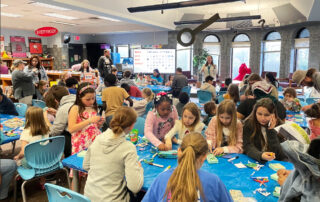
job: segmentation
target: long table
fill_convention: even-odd
[[[309,128],[307,119],[305,115],[302,111],[300,112],[298,112],[286,111],[286,120],[295,122],[296,123],[301,127],[304,128]]]
[[[245,198],[246,197],[250,197],[254,198],[258,201],[277,201],[277,198],[272,195],[274,188],[279,185],[276,181],[272,180],[270,175],[277,173],[268,167],[269,162],[264,165],[260,170],[251,175],[255,171],[250,168],[237,168],[234,164],[241,162],[246,165],[249,162],[255,162],[254,160],[243,154],[232,154],[235,155],[239,155],[239,158],[235,160],[230,163],[225,158],[218,157],[219,163],[217,164],[209,164],[206,160],[201,169],[214,174],[218,175],[225,185],[228,190],[241,190]],[[167,167],[170,165],[173,168],[177,166],[177,159],[162,159],[157,156],[154,159],[154,163],[159,164],[165,166],[162,168],[146,164],[142,162],[142,166],[144,170],[144,183],[142,189],[143,190],[147,191],[156,177]],[[87,172],[82,168],[83,161],[83,157],[79,157],[75,154],[63,160],[62,162],[64,166],[74,169],[74,173],[77,173],[78,171]],[[252,192],[258,188],[261,188],[259,183],[254,181],[249,177],[269,177],[269,181],[266,188],[271,194],[266,197],[258,193],[255,194]],[[151,145],[149,144],[148,146],[144,147],[142,151],[137,146],[137,152],[140,159],[148,159],[152,157],[154,153],[151,153]],[[286,167],[285,168],[290,170],[293,169],[293,165],[288,162],[283,162],[274,160],[270,162],[271,163],[279,163]],[[77,183],[75,187],[78,192]],[[77,180],[75,176],[73,180]]]
[[[156,94],[163,91],[163,92],[167,92],[171,91],[171,87],[160,85],[146,85],[144,86],[138,86],[140,90],[144,89],[145,88],[149,88]]]
[[[96,95],[96,99],[98,106],[102,106],[103,102],[102,104],[102,96],[100,95]],[[130,96],[131,99],[136,100],[141,100],[144,98]]]
[[[3,126],[2,131],[0,138],[0,145],[8,143],[13,142],[20,139],[20,135],[23,129],[22,127],[19,128],[14,131],[15,133],[19,134],[19,135],[13,136],[11,136],[11,137],[4,134],[4,133],[12,130],[16,128],[16,127],[11,128],[4,125],[3,123],[8,120],[14,118],[18,118],[24,121],[25,123],[25,119],[26,118],[17,116],[2,114],[0,114],[0,124]]]

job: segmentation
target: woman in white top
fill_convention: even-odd
[[[203,72],[203,77],[201,78],[205,79],[205,78],[210,75],[211,76],[215,79],[213,80],[216,81],[216,77],[218,72],[218,70],[215,64],[213,64],[213,60],[212,56],[208,55],[210,56],[207,56],[207,60],[205,66],[204,64],[202,68],[201,69],[202,74]]]

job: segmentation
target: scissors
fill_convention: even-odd
[[[253,180],[260,183],[260,188],[262,184],[263,185],[266,187],[265,183],[269,182],[268,178],[265,178],[261,177],[263,178],[256,177],[258,178],[253,178]]]

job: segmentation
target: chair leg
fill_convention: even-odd
[[[69,176],[69,173],[67,169],[65,168],[63,168],[64,172],[65,172],[68,185],[68,189],[72,188],[71,187]]]
[[[13,202],[16,202],[17,200],[17,178],[19,177],[18,173],[14,179],[14,198]]]
[[[27,182],[28,181],[24,181],[21,186],[21,190],[23,199],[23,202],[26,202],[27,200],[26,194],[25,191],[25,185]]]
[[[13,141],[12,144],[12,148],[13,146],[12,150],[12,154],[14,154],[16,143],[16,141]]]

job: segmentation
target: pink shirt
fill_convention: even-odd
[[[8,74],[8,67],[5,65],[1,65],[0,70],[0,74]]]
[[[225,153],[242,153],[243,151],[243,147],[242,149],[243,143],[243,127],[240,121],[238,119],[237,122],[237,128],[236,135],[237,139],[236,144],[235,146],[229,146],[223,147]],[[216,116],[211,119],[211,120],[205,133],[206,134],[206,138],[210,146],[211,144],[213,148],[219,147],[217,145],[216,139],[217,137],[216,128],[217,130],[217,118]]]
[[[310,129],[311,131],[310,140],[312,140],[318,137],[319,135],[320,137],[320,128],[319,126],[315,126],[313,123],[313,120],[310,120],[309,123]]]
[[[173,110],[169,115],[168,117],[164,119],[160,117],[154,108],[152,111],[149,111],[146,119],[145,124],[144,134],[147,139],[155,146],[157,147],[164,142],[160,141],[163,140],[165,135],[170,131],[173,127],[175,123],[175,120],[178,120],[178,114],[176,109],[173,105]]]

